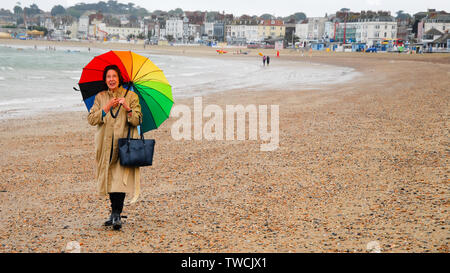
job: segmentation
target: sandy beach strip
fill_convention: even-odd
[[[339,54],[319,55],[307,60],[299,55],[285,59],[303,62],[307,61],[352,67],[364,74],[352,81],[312,90],[285,91],[277,90],[255,92],[236,90],[203,96],[203,104],[232,105],[280,105],[280,147],[274,152],[260,152],[261,141],[174,141],[171,136],[171,126],[176,119],[170,119],[157,130],[146,134],[146,138],[155,138],[157,143],[153,166],[142,169],[140,202],[125,206],[124,215],[128,216],[121,232],[115,232],[101,225],[109,215],[109,201],[97,195],[94,168],[94,128],[86,123],[87,112],[49,113],[27,118],[0,120],[0,147],[6,147],[0,158],[0,252],[62,252],[69,241],[79,241],[82,252],[367,252],[367,243],[377,241],[383,252],[449,252],[449,136],[450,55],[425,55],[417,56],[382,54]],[[195,53],[183,53],[217,56],[209,48]],[[176,103],[193,106],[193,99],[184,99]],[[277,63],[283,65],[283,57]]]
[[[144,45],[141,43],[128,42],[130,43],[86,41],[63,41],[31,40],[0,39],[0,45],[6,46],[25,47],[31,47],[46,48],[50,47],[58,49],[63,48],[87,49],[92,48],[107,50],[129,50],[154,54],[175,55],[179,55],[199,57],[204,57],[206,56],[220,58],[260,58],[259,53],[275,57],[278,51],[272,49],[252,49],[237,47],[224,48],[228,53],[220,55],[215,51],[222,48],[217,47],[197,46],[182,46],[184,45],[172,46]],[[421,54],[372,53],[366,53],[354,52],[350,53],[317,51],[313,51],[311,57],[334,57],[328,63],[334,63],[338,59],[349,59],[358,58],[384,60],[398,60],[419,62],[450,63],[449,55],[445,53]],[[308,61],[310,56],[309,52],[298,49],[284,49],[280,51],[281,60],[284,57],[291,60],[303,60]],[[238,51],[247,52],[247,54],[238,54]],[[277,60],[272,57],[272,61]]]

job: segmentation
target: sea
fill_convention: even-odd
[[[261,57],[247,58],[228,58],[223,54],[220,58],[177,56],[155,54],[150,51],[140,52],[135,52],[151,59],[164,73],[172,87],[174,100],[206,95],[210,93],[238,89],[258,91],[263,90],[287,90],[320,89],[321,86],[349,81],[360,75],[352,68],[318,64],[308,62],[305,56],[305,62],[283,62],[282,66],[273,56],[270,65],[264,68]],[[0,119],[5,119],[55,111],[87,111],[79,91],[74,90],[73,87],[78,88],[78,84],[83,68],[96,56],[106,52],[106,50],[68,47],[58,47],[52,48],[44,47],[0,45]]]

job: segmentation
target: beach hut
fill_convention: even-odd
[[[366,44],[364,43],[352,43],[352,52],[363,52],[366,46]]]
[[[319,51],[323,51],[325,48],[325,43],[323,42],[314,42],[311,44],[311,48],[314,50]]]

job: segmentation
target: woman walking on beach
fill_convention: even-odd
[[[128,127],[131,126],[132,138],[138,136],[137,126],[142,118],[141,108],[138,96],[133,92],[128,92],[122,87],[123,79],[119,69],[116,65],[112,65],[105,68],[103,74],[103,81],[106,85],[105,90],[97,94],[95,98],[94,104],[90,110],[87,118],[90,125],[97,126],[97,130],[95,138],[96,150],[96,175],[98,190],[101,195],[109,195],[112,209],[110,217],[103,225],[112,227],[117,230],[122,227],[121,215],[123,208],[126,193],[133,193],[133,203],[137,200],[140,190],[140,173],[138,167],[125,167],[121,165],[118,156],[118,139],[127,137]]]

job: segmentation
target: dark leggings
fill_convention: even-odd
[[[126,193],[122,193],[118,192],[120,193],[109,193],[110,197],[112,212],[112,213],[116,213],[121,214],[123,209],[124,201]]]

